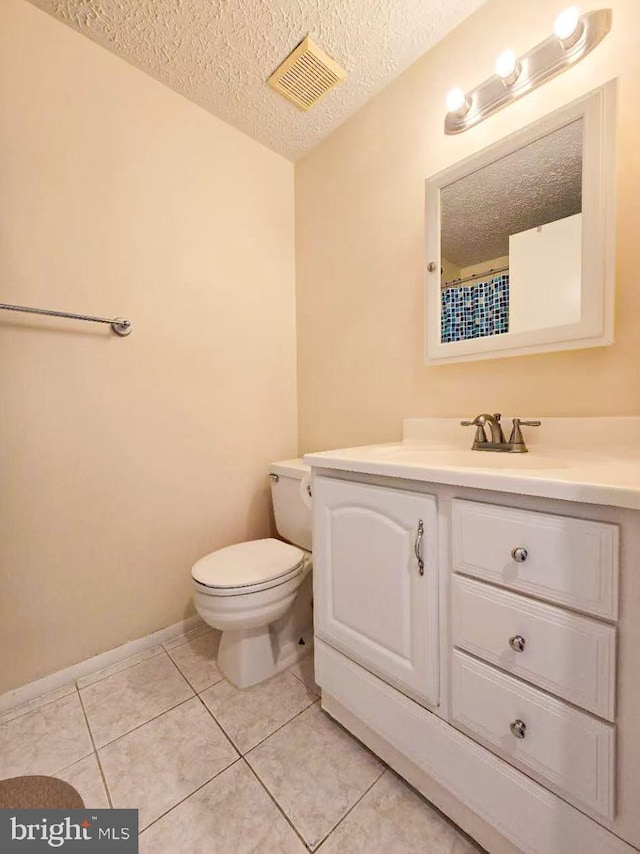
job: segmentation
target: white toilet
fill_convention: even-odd
[[[299,459],[271,464],[269,471],[275,520],[278,533],[290,543],[271,538],[240,543],[216,551],[200,559],[193,567],[194,601],[197,612],[205,622],[222,632],[217,659],[218,667],[228,680],[241,689],[260,682],[292,664],[308,651],[312,638],[311,537],[311,503],[309,486],[309,468]]]

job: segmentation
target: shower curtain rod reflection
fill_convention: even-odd
[[[488,276],[505,272],[509,270],[509,265],[498,268],[491,269],[459,279],[452,280],[441,284],[441,289],[444,289],[458,286],[467,282],[474,281],[478,279],[482,279]]]
[[[80,320],[99,323],[105,323],[110,325],[113,332],[122,337],[129,335],[133,328],[131,322],[124,318],[118,317],[114,319],[110,319],[73,313],[51,310],[40,309],[28,307],[0,303],[0,310],[4,310],[49,316]]]

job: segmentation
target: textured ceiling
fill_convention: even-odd
[[[296,159],[325,137],[383,87],[486,0],[80,0],[78,0],[31,0],[34,4],[229,123],[291,159]],[[349,72],[347,79],[308,113],[303,113],[268,87],[265,80],[307,33]]]
[[[465,267],[507,255],[509,251],[509,236],[580,212],[582,208],[582,157],[583,121],[579,120],[443,188],[441,193],[442,255],[458,267]]]

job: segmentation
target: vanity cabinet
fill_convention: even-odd
[[[619,584],[620,520],[624,520],[626,555],[640,547],[639,517],[610,508],[393,478],[318,468],[313,472],[315,663],[324,708],[495,854],[518,851],[534,854],[631,854],[640,836],[633,795],[640,741],[629,692],[619,697]],[[622,658],[628,684],[629,660]]]
[[[360,664],[421,703],[434,706],[439,702],[439,680],[437,534],[436,500],[430,495],[317,477],[313,487],[314,517],[314,607],[316,635]]]

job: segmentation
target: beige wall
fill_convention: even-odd
[[[22,0],[2,0],[0,11],[0,292],[2,301],[131,318],[136,329],[128,339],[115,339],[106,327],[4,314],[0,318],[0,692],[191,615],[190,565],[209,549],[270,532],[267,463],[296,454],[293,166]]]
[[[640,387],[636,370],[640,357],[640,305],[638,229],[640,182],[638,95],[640,88],[640,11],[637,0],[610,0],[614,29],[604,42],[579,65],[465,134],[453,137],[443,136],[444,94],[456,84],[468,90],[491,74],[497,52],[508,46],[520,54],[547,37],[566,0],[491,0],[317,148],[296,165],[296,217],[299,425],[301,451],[398,439],[403,417],[502,411],[546,415],[640,414]],[[607,348],[430,367],[423,364],[423,217],[424,179],[614,77],[619,75],[616,345]],[[581,3],[584,12],[603,4]]]

